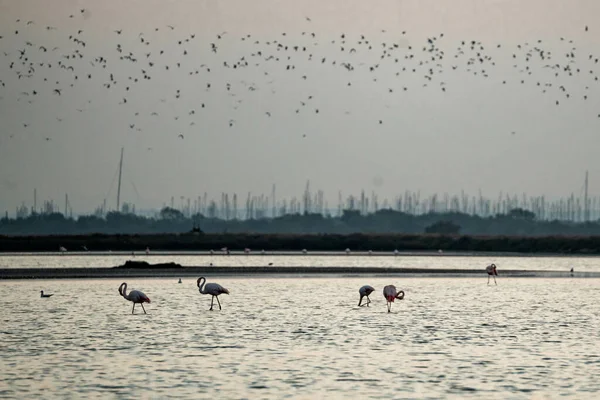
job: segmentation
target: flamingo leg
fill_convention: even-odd
[[[220,303],[219,298],[218,300],[218,296],[215,296],[217,300],[219,307],[220,311],[222,309]]]
[[[366,298],[367,296],[367,303],[366,304],[368,308],[370,303],[371,302],[369,297],[368,296],[367,294]]]
[[[391,304],[389,301],[387,304],[388,309],[388,313],[392,312],[391,311]]]
[[[362,303],[363,296],[361,294],[359,301],[358,306],[361,307],[361,303]]]
[[[497,286],[497,283],[495,277],[496,276],[493,276],[494,282]]]
[[[488,279],[487,283],[489,286],[490,276],[491,275],[488,275]]]
[[[143,303],[141,303],[141,305],[145,314],[147,314],[143,305]]]
[[[134,315],[135,303],[133,303],[132,311],[132,315],[133,313]]]
[[[213,310],[214,298],[215,297],[214,294],[211,298],[211,306],[209,310]]]

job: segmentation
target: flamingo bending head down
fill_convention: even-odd
[[[206,283],[206,278],[200,277],[197,281],[197,285],[201,294],[211,294],[211,305],[210,310],[213,310],[213,306],[215,297],[217,298],[218,305],[220,310],[221,310],[220,300],[219,302],[218,296],[222,294],[230,294],[229,290],[216,283]],[[202,285],[200,282],[202,279]]]
[[[146,313],[143,304],[144,302],[149,303],[151,302],[149,298],[142,292],[137,290],[133,290],[128,294],[126,293],[127,287],[127,283],[123,282],[119,287],[119,294],[127,300],[131,301],[133,303],[132,314],[134,314],[135,304],[141,304],[143,310],[146,315]]]
[[[403,290],[398,291],[394,285],[386,285],[383,290],[383,294],[386,299],[387,302],[388,312],[391,312],[391,305],[395,300],[396,299],[403,300],[405,294]]]
[[[497,285],[497,283],[495,277],[495,276],[499,275],[497,273],[497,268],[495,264],[492,264],[486,267],[486,271],[488,275],[488,284],[489,286],[490,276],[492,276],[496,285]]]
[[[365,305],[368,307],[371,301],[370,302],[369,296],[375,289],[371,286],[367,285],[363,285],[359,290],[360,297],[358,305],[359,307],[363,306],[361,305],[363,297],[367,297],[367,301]]]

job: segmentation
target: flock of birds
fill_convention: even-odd
[[[580,51],[572,39],[561,37],[555,42],[538,40],[515,44],[485,43],[475,38],[451,43],[442,32],[420,40],[410,39],[406,31],[388,35],[385,30],[371,35],[339,33],[336,37],[325,38],[311,29],[311,18],[305,18],[306,30],[298,33],[286,32],[267,38],[246,34],[237,37],[223,31],[212,37],[201,37],[193,33],[185,33],[173,25],[159,26],[148,32],[128,32],[126,28],[116,29],[100,38],[88,33],[86,16],[90,11],[82,9],[68,16],[60,26],[46,26],[33,20],[17,19],[12,26],[4,24],[0,29],[0,101],[30,106],[40,102],[58,104],[61,114],[49,116],[55,124],[107,107],[118,107],[129,119],[123,131],[141,132],[156,129],[157,121],[163,122],[174,140],[184,140],[187,134],[199,133],[197,125],[216,115],[215,109],[225,116],[221,127],[232,128],[238,124],[236,113],[246,106],[259,118],[272,119],[279,113],[289,122],[295,116],[318,118],[325,113],[335,113],[331,98],[318,99],[319,87],[339,85],[334,93],[356,102],[365,100],[364,88],[368,87],[385,105],[376,116],[361,114],[359,118],[373,118],[374,125],[384,125],[386,116],[385,109],[410,100],[416,90],[430,90],[441,93],[453,90],[451,74],[485,80],[495,79],[500,85],[531,86],[550,97],[556,106],[577,99],[586,103],[597,91],[599,54]],[[49,121],[41,126],[34,126],[29,113],[22,113],[21,131],[48,131]],[[46,141],[52,140],[52,136],[43,136]],[[353,111],[345,110],[343,114],[350,115]],[[589,27],[581,28],[587,34]]]
[[[200,294],[206,295],[207,294],[211,295],[211,300],[210,311],[213,311],[214,301],[216,297],[220,311],[222,308],[218,296],[222,294],[230,294],[229,290],[217,283],[206,283],[206,277],[200,277],[197,281],[197,285]],[[133,290],[127,293],[127,283],[123,282],[118,289],[119,294],[124,298],[133,303],[132,314],[134,314],[136,304],[140,304],[145,314],[146,312],[143,304],[151,302],[150,298],[142,292],[138,290]],[[386,301],[388,313],[391,312],[391,307],[396,299],[403,300],[405,296],[405,292],[401,290],[397,290],[394,285],[386,285],[383,289],[383,295]],[[375,290],[371,285],[365,285],[359,288],[359,300],[358,307],[367,306],[368,308],[371,301],[369,297]],[[497,268],[494,263],[486,267],[486,271],[488,275],[488,284],[489,286],[490,276],[492,276],[496,285]],[[41,291],[41,298],[49,298],[53,294],[45,294]],[[362,304],[363,298],[366,298],[366,302]],[[178,283],[182,283],[180,278]]]

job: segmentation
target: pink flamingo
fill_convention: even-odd
[[[492,276],[496,285],[497,285],[497,283],[495,277],[495,276],[499,275],[497,273],[496,265],[494,264],[492,264],[486,267],[486,271],[488,275],[488,284],[489,286],[490,276]]]
[[[197,281],[197,285],[201,294],[208,294],[212,295],[211,302],[211,306],[209,310],[213,310],[214,299],[216,296],[218,303],[220,311],[221,307],[218,297],[221,294],[230,294],[228,289],[225,288],[218,284],[214,283],[206,283],[206,278],[200,277]],[[202,285],[200,282],[202,279]]]
[[[127,287],[127,283],[123,282],[119,287],[119,294],[127,300],[133,302],[132,314],[134,314],[135,305],[140,303],[145,314],[146,314],[143,304],[144,302],[151,303],[150,299],[142,292],[137,290],[132,290],[128,295],[126,292]]]
[[[403,299],[405,294],[403,290],[398,291],[394,285],[386,285],[383,290],[383,294],[387,301],[388,312],[391,312],[391,303],[392,303],[397,299],[401,300]]]
[[[371,301],[370,302],[369,296],[375,289],[372,287],[368,285],[363,285],[359,290],[360,297],[358,305],[359,307],[363,306],[361,305],[363,297],[367,298],[366,306],[368,307]]]

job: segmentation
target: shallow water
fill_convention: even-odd
[[[199,294],[193,279],[137,279],[128,281],[129,289],[143,290],[151,299],[146,316],[137,305],[135,315],[131,315],[131,304],[116,293],[121,280],[37,280],[0,282],[0,308],[2,312],[0,330],[0,398],[207,398],[219,396],[223,398],[502,398],[597,398],[600,387],[600,307],[596,306],[600,290],[600,279],[498,278],[498,286],[487,286],[482,278],[445,279],[439,278],[291,278],[259,277],[246,279],[212,276],[207,281],[220,283],[232,292],[221,297],[223,310],[209,311],[210,297]],[[388,315],[381,288],[390,283],[407,292],[404,300],[395,302]],[[370,307],[358,308],[358,288],[365,283],[375,287]],[[55,294],[50,299],[39,298],[39,289]]]
[[[589,272],[600,271],[600,257],[546,257],[482,256],[435,256],[351,255],[241,255],[232,256],[216,255],[181,255],[139,254],[134,257],[129,254],[113,254],[89,255],[84,254],[52,255],[14,255],[6,254],[0,255],[0,268],[79,268],[88,267],[107,268],[124,264],[127,260],[146,261],[150,263],[163,263],[174,262],[186,266],[207,266],[211,263],[215,266],[266,266],[272,262],[274,266],[283,267],[312,266],[317,267],[347,267],[351,266],[372,267],[471,269],[483,269],[491,263],[496,263],[501,274],[502,269],[568,271],[572,267],[579,272]]]

